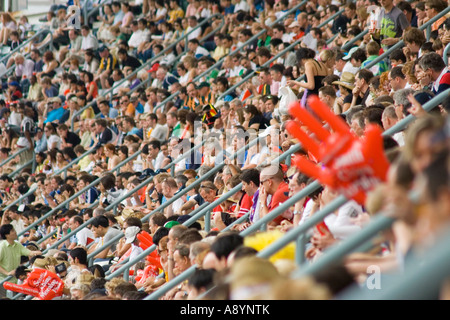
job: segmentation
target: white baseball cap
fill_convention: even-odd
[[[135,241],[137,235],[140,231],[140,228],[136,226],[129,226],[131,227],[127,227],[125,231],[125,236],[126,240],[125,243],[128,244],[129,244]]]

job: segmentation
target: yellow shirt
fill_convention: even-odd
[[[86,168],[87,168],[91,161],[89,157],[90,156],[86,156],[84,157],[78,161],[78,165],[80,166],[80,171],[84,171],[85,169]]]
[[[217,61],[221,59],[224,56],[228,54],[230,50],[229,48],[225,48],[221,46],[217,46],[213,53],[212,57]]]
[[[35,84],[29,87],[28,96],[27,96],[29,100],[34,101],[40,101],[43,99],[42,90],[41,86],[37,83],[35,83]]]
[[[92,119],[96,116],[95,115],[94,111],[92,107],[88,107],[88,108],[84,110],[80,116],[80,119]]]
[[[168,22],[170,23],[174,23],[178,18],[183,18],[185,14],[185,12],[181,9],[183,8],[179,8],[174,10],[169,11],[169,18]]]

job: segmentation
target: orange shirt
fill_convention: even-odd
[[[431,27],[431,30],[434,31],[438,30],[440,25],[446,20],[446,16],[444,16],[442,17],[433,23]]]
[[[289,198],[289,185],[285,182],[284,181],[279,184],[277,191],[272,195],[271,201],[268,207],[269,211],[269,212],[273,210]],[[273,220],[277,225],[281,223],[281,221],[286,219],[281,215],[278,216],[278,217]]]

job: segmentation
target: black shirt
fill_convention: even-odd
[[[126,67],[127,66],[131,67],[133,70],[138,68],[141,66],[141,62],[136,58],[132,56],[127,56],[126,60],[122,61],[122,68]]]
[[[75,133],[70,131],[67,134],[67,138],[65,140],[66,143],[72,144],[72,148],[79,144],[80,144],[81,140],[79,136]]]

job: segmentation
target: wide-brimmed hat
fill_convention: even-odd
[[[353,73],[349,72],[343,72],[339,81],[335,81],[331,83],[335,85],[340,85],[351,90],[355,87],[355,76]]]
[[[298,21],[296,21],[292,22],[288,27],[291,28],[296,27],[300,27],[300,23],[299,25]]]

